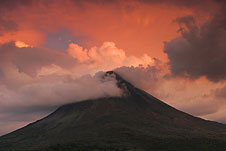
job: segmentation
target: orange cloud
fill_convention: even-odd
[[[163,41],[167,41],[178,36],[180,34],[176,32],[178,29],[178,25],[171,22],[176,18],[188,15],[193,15],[200,21],[209,16],[210,13],[195,10],[190,7],[183,7],[183,9],[177,5],[171,5],[168,3],[143,3],[135,0],[130,2],[104,3],[82,2],[81,4],[71,1],[59,1],[46,5],[41,2],[36,2],[30,7],[20,7],[7,15],[7,16],[18,24],[18,31],[14,35],[6,36],[2,39],[10,39],[22,41],[35,46],[42,45],[46,39],[45,35],[49,32],[56,32],[63,28],[69,30],[71,34],[77,37],[82,37],[80,43],[88,47],[95,45],[100,45],[105,41],[114,41],[120,48],[124,49],[126,54],[138,56],[141,54],[145,53],[152,57],[156,57],[161,59],[166,60],[166,55],[162,52],[163,45]]]
[[[82,64],[86,64],[89,69],[96,72],[100,70],[112,70],[115,68],[123,66],[139,66],[141,65],[145,67],[149,65],[153,64],[154,60],[149,56],[146,54],[140,57],[130,56],[126,56],[125,52],[124,50],[117,47],[116,47],[115,43],[111,42],[104,42],[100,47],[96,47],[96,46],[89,48],[91,49],[86,49],[74,43],[70,43],[68,50],[67,49],[68,54],[75,58],[77,60]]]
[[[16,41],[15,44],[15,46],[19,48],[28,47],[33,47],[21,41]]]
[[[27,45],[34,46],[39,46],[43,44],[46,39],[45,34],[41,32],[37,31],[34,30],[36,29],[22,29],[24,30],[19,30],[11,33],[7,33],[2,36],[0,36],[0,44],[9,43],[7,42],[16,41],[20,41],[26,43]]]

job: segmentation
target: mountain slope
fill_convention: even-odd
[[[198,118],[177,110],[145,92],[135,87],[114,72],[107,72],[104,78],[108,76],[115,76],[119,86],[126,94],[122,97],[113,97],[90,100],[64,105],[60,107],[54,112],[48,116],[25,127],[4,136],[0,137],[0,151],[17,150],[103,150],[157,150],[179,150],[211,150],[215,151],[220,150],[226,150],[226,126],[220,123],[208,121]]]

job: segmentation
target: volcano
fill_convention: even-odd
[[[0,137],[0,151],[87,151],[136,151],[203,151],[207,150],[216,151],[221,151],[226,150],[226,125],[220,123],[209,121],[189,115],[166,104],[142,90],[135,87],[112,70],[106,73],[103,77],[114,76],[117,81],[117,85],[125,94],[120,97],[107,97],[96,99],[86,100],[79,102],[64,105],[60,107],[55,111],[46,117],[4,136]]]

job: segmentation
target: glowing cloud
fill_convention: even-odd
[[[100,47],[96,47],[96,46],[89,48],[91,49],[86,49],[74,43],[71,43],[67,51],[69,55],[70,55],[79,61],[80,63],[87,64],[90,68],[102,70],[112,70],[115,68],[123,66],[134,66],[136,67],[141,65],[145,67],[154,63],[153,59],[146,54],[140,57],[130,56],[126,56],[126,54],[124,50],[117,47],[116,46],[114,42],[104,42]]]
[[[16,41],[15,44],[15,46],[19,48],[28,47],[34,47],[32,46],[31,46],[21,41]]]

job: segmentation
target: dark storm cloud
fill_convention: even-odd
[[[175,20],[173,21],[176,22],[180,24],[186,24],[188,26],[192,26],[190,25],[195,24],[195,18],[194,20],[193,16],[186,16],[178,18]]]
[[[213,81],[226,80],[226,70],[225,66],[226,62],[226,12],[224,7],[214,16],[209,20],[199,27],[196,24],[194,19],[190,16],[183,17],[176,20],[181,26],[180,30],[181,34],[181,37],[176,38],[168,42],[165,42],[164,48],[164,52],[168,55],[170,68],[174,75],[186,76],[193,79],[198,78],[202,76],[206,76],[209,80]]]
[[[1,45],[0,46],[0,54],[1,52],[0,59],[0,75],[2,74],[5,69],[9,67],[10,64],[16,65],[14,66],[17,67],[19,72],[21,72],[25,73],[30,76],[35,76],[37,71],[38,70],[42,67],[48,65],[55,64],[60,66],[64,68],[70,68],[75,64],[75,60],[70,56],[64,53],[59,52],[54,50],[42,48],[36,48],[28,47],[20,48],[16,47],[14,43],[13,42]]]

